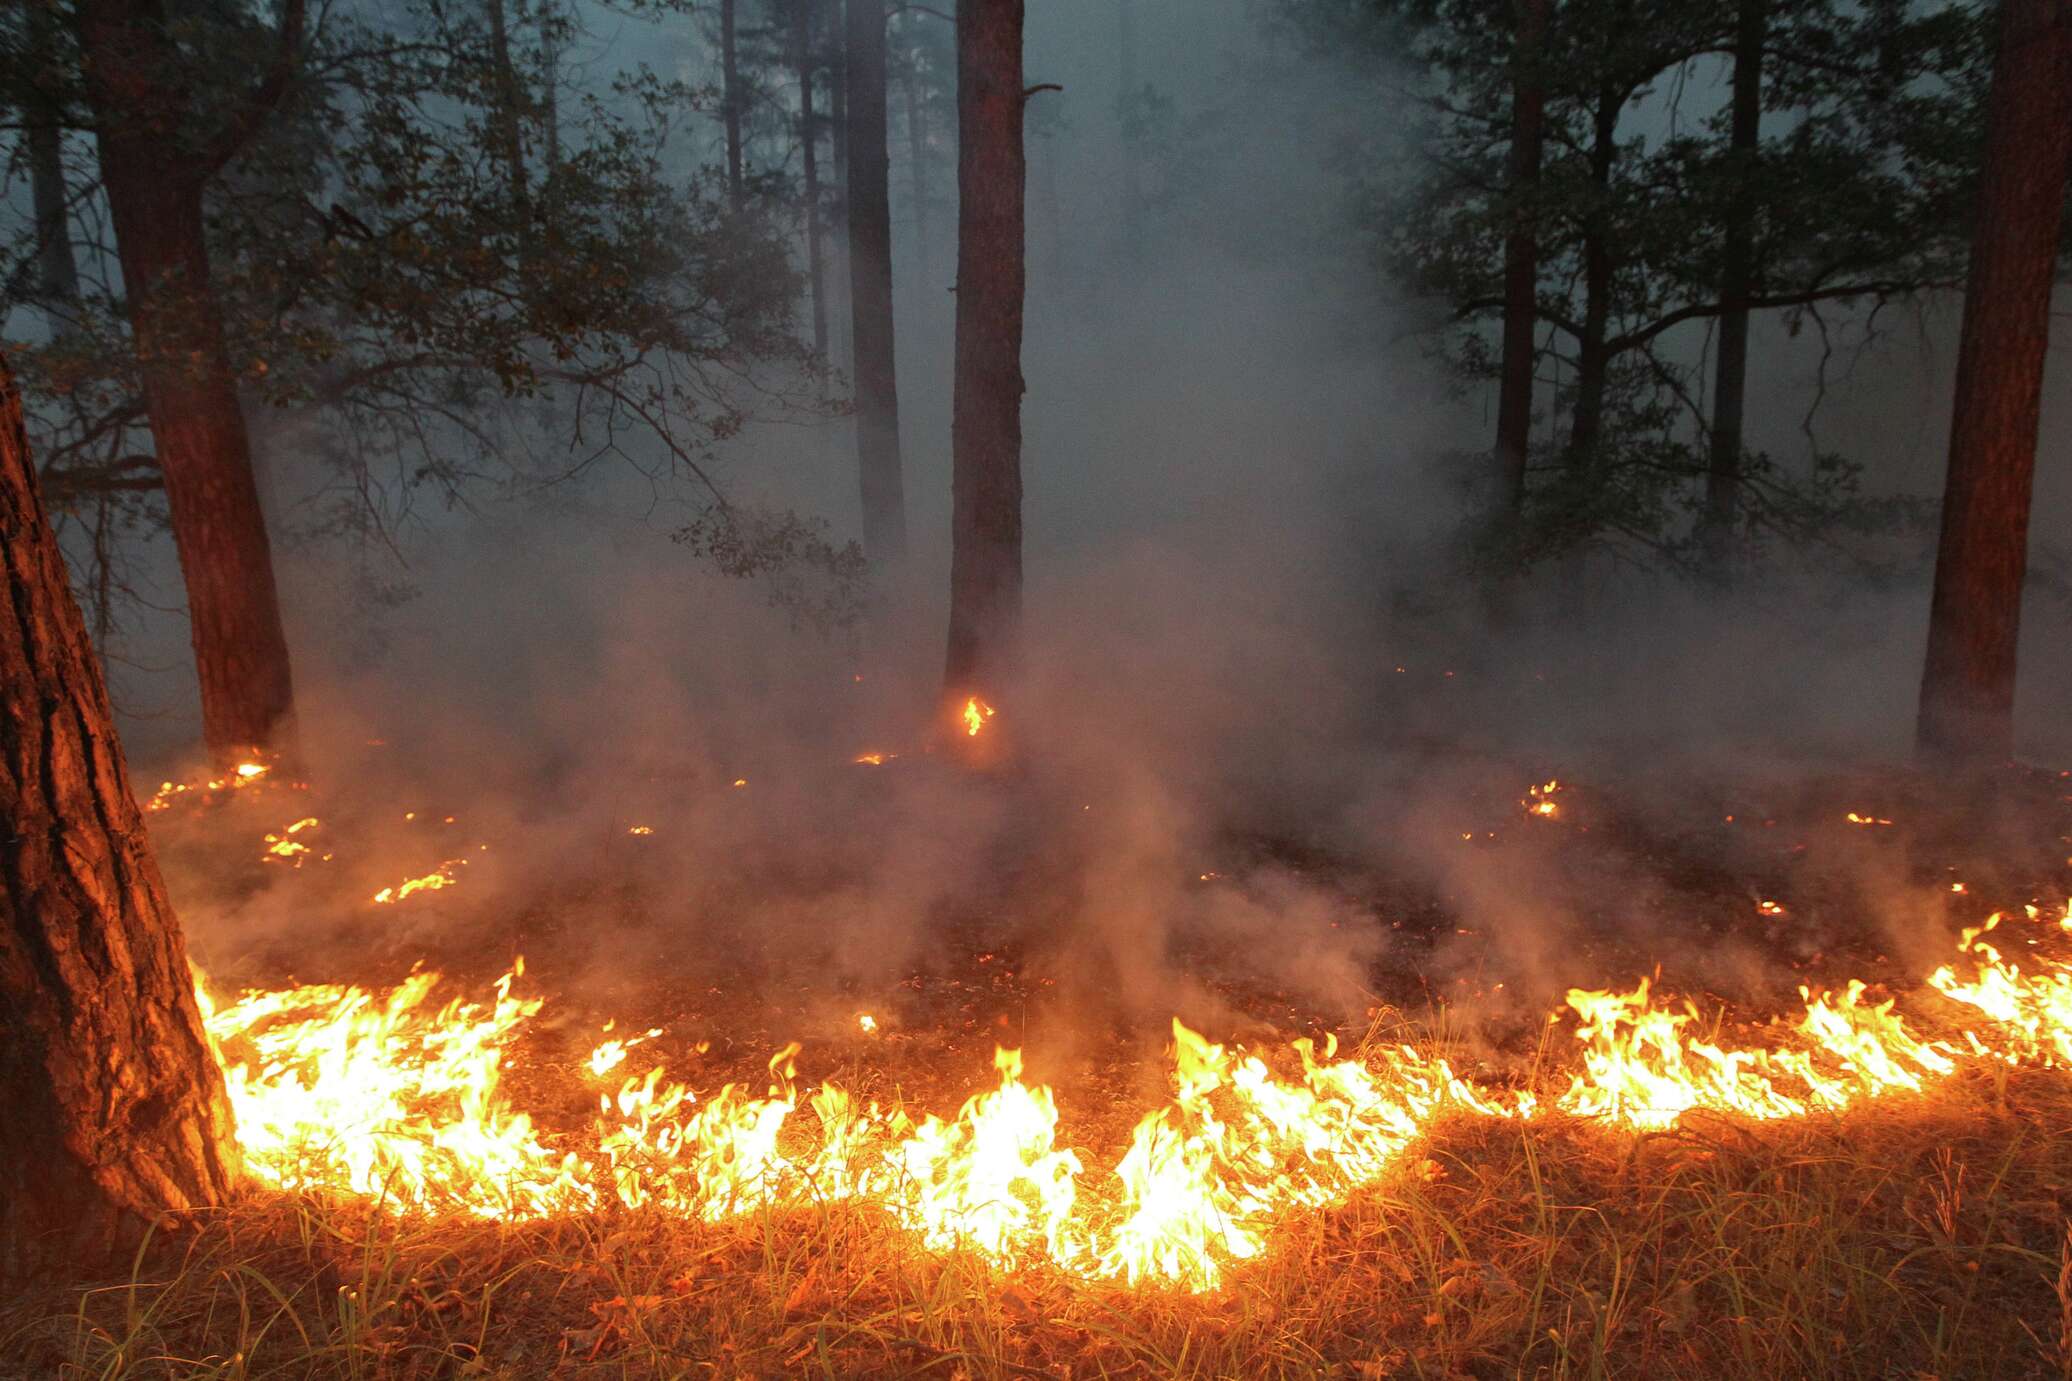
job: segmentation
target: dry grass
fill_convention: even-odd
[[[14,1302],[0,1319],[0,1369],[24,1376],[1151,1376],[2072,1376],[2072,1084],[2058,1071],[1965,1074],[1923,1100],[1889,1100],[1846,1116],[1764,1126],[1696,1118],[1676,1132],[1635,1138],[1553,1116],[1525,1125],[1466,1119],[1446,1123],[1388,1179],[1341,1208],[1290,1219],[1266,1258],[1234,1271],[1225,1290],[1199,1297],[1075,1280],[1045,1269],[1003,1274],[968,1256],[927,1254],[868,1208],[803,1206],[703,1227],[638,1213],[508,1227],[399,1220],[363,1206],[255,1197],[183,1240],[147,1250],[128,1279]]]

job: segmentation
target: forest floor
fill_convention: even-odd
[[[1572,1018],[1551,1023],[1567,985],[1625,988],[1644,973],[1697,1004],[1710,1040],[1759,1044],[1805,983],[1830,988],[1856,977],[1940,1034],[1951,1028],[1922,981],[1965,924],[2072,895],[2072,785],[2059,774],[2008,771],[1963,789],[1895,773],[1828,774],[1779,788],[1564,782],[1545,817],[1533,797],[1483,802],[1425,830],[1459,844],[1444,866],[1409,866],[1321,841],[1223,834],[1193,840],[1168,893],[1204,903],[1155,938],[1159,967],[1185,976],[1132,995],[1126,957],[1095,973],[1024,914],[1056,912],[1057,871],[1013,859],[930,914],[926,943],[875,969],[759,912],[700,940],[708,959],[671,966],[681,935],[652,936],[682,880],[613,842],[522,907],[465,908],[474,877],[335,924],[255,927],[239,901],[304,896],[313,917],[345,883],[207,861],[294,801],[154,816],[169,876],[214,980],[228,988],[303,980],[387,984],[421,961],[463,990],[488,984],[520,950],[547,1005],[506,1050],[503,1091],[557,1144],[580,1145],[599,1090],[579,1069],[608,1016],[622,1032],[661,1027],[648,1056],[700,1090],[764,1081],[771,1052],[802,1038],[801,1071],[889,1104],[948,1113],[990,1083],[993,1046],[1024,1046],[1092,1180],[1119,1161],[1137,1117],[1170,1089],[1156,1004],[1253,1050],[1336,1034],[1357,1054],[1414,1040],[1490,1090],[1537,1090],[1544,1111],[1524,1120],[1441,1111],[1401,1157],[1329,1206],[1281,1213],[1262,1251],[1203,1293],[929,1248],[868,1203],[783,1201],[709,1223],[645,1207],[498,1223],[398,1212],[348,1196],[260,1191],[155,1242],[113,1280],[60,1282],[0,1309],[0,1373],[28,1376],[1497,1376],[1501,1375],[2072,1376],[2072,1075],[2048,1062],[1967,1061],[1929,1087],[1775,1121],[1694,1110],[1659,1131],[1609,1125],[1551,1107],[1573,1073]],[[1260,962],[1261,931],[1218,898],[1252,918],[1281,903],[1373,932],[1345,948],[1362,965],[1352,998],[1322,1002],[1306,969]],[[1527,921],[1491,911],[1485,878],[1500,879]]]

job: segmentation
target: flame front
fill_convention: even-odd
[[[1019,1051],[996,1052],[997,1083],[946,1119],[861,1104],[833,1083],[802,1099],[793,1044],[773,1056],[763,1096],[729,1084],[704,1101],[657,1063],[599,1098],[592,1154],[556,1153],[501,1091],[503,1051],[542,1003],[512,996],[516,965],[488,1003],[428,1001],[437,976],[416,972],[386,996],[348,985],[249,992],[219,1009],[201,992],[207,1029],[219,1049],[248,1164],[271,1186],[370,1196],[404,1209],[508,1219],[589,1211],[604,1202],[707,1221],[795,1203],[853,1201],[883,1212],[930,1248],[975,1250],[1005,1268],[1049,1262],[1090,1276],[1207,1289],[1265,1249],[1275,1223],[1291,1209],[1329,1205],[1392,1172],[1441,1115],[1518,1118],[1540,1115],[1531,1091],[1483,1088],[1408,1045],[1339,1060],[1334,1042],[1296,1041],[1284,1074],[1258,1054],[1215,1043],[1175,1021],[1173,1100],[1140,1119],[1113,1172],[1088,1177],[1081,1154],[1061,1139],[1058,1101],[1049,1086],[1025,1082]],[[1663,1003],[1643,981],[1630,990],[1569,992],[1579,1061],[1554,1109],[1614,1128],[1661,1130],[1696,1112],[1762,1120],[1841,1110],[1878,1095],[1922,1092],[1969,1061],[2072,1066],[2072,965],[2032,949],[2019,965],[2005,960],[2006,918],[1997,914],[1961,938],[1958,959],[1931,974],[1928,989],[1968,1022],[1933,1040],[1856,980],[1831,993],[1802,989],[1804,1015],[1745,1048],[1728,1045],[1689,1002]],[[614,1074],[661,1030],[618,1038],[609,1024],[586,1064],[596,1078]],[[2072,902],[2060,917],[2029,912],[2033,941],[2072,933]]]

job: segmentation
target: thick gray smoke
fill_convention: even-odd
[[[1155,1033],[1165,1013],[1218,1016],[1217,978],[1241,974],[1300,1007],[1346,1017],[1374,1001],[1377,976],[1415,960],[1501,984],[1552,976],[1586,933],[1632,928],[1661,895],[1650,859],[1603,864],[1595,910],[1566,901],[1579,883],[1546,848],[1463,853],[1461,833],[1513,828],[1528,780],[1648,782],[1645,799],[1713,820],[1749,782],[1904,756],[1924,635],[1927,573],[1880,583],[1795,568],[1728,600],[1610,565],[1545,581],[1501,634],[1448,575],[1462,449],[1487,444],[1490,397],[1453,397],[1412,331],[1427,315],[1380,280],[1350,214],[1341,155],[1402,123],[1401,75],[1339,69],[1304,52],[1248,0],[1136,0],[1139,75],[1171,100],[1137,253],[1120,222],[1115,11],[1101,0],[1030,7],[1029,79],[1058,83],[1032,139],[1027,380],[1028,677],[999,718],[1031,762],[1015,786],[971,779],[921,752],[939,663],[948,553],[951,222],[936,208],[924,264],[895,148],[900,374],[915,567],[909,606],[861,640],[797,627],[759,584],[727,582],[670,540],[687,502],[623,470],[412,517],[391,552],[304,541],[280,552],[312,780],[367,832],[339,905],[445,854],[403,811],[451,813],[467,880],[426,908],[384,916],[378,938],[398,951],[470,925],[550,929],[599,985],[634,964],[703,984],[752,962],[883,988],[957,936],[1016,941],[1074,1014],[1113,1015]],[[1956,322],[1939,311],[1829,363],[1819,440],[1863,460],[1878,491],[1928,493],[1938,486]],[[826,515],[839,535],[857,528],[845,422],[756,427],[722,458],[722,480],[737,496]],[[126,741],[153,780],[197,734],[180,614],[138,614],[115,672]],[[2028,610],[2018,738],[2036,759],[2072,754],[2072,646],[2063,594],[2040,582]],[[1794,464],[1821,360],[1818,342],[1759,337],[1752,443]],[[225,953],[298,935],[365,939],[367,923],[283,912],[285,890],[189,907],[200,948]],[[2048,546],[2072,509],[2072,353],[2053,354],[2034,538]],[[696,43],[601,14],[579,70],[599,83],[638,52],[707,62]],[[1468,933],[1413,957],[1373,917],[1448,906]],[[1302,864],[1306,848],[1382,865],[1406,890],[1377,902]],[[270,457],[290,506],[321,478],[286,444]],[[168,549],[150,553],[158,602],[178,603]],[[683,136],[683,172],[711,160],[708,131]],[[879,770],[850,761],[866,751],[901,754]]]

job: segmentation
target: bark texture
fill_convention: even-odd
[[[1022,596],[1021,359],[1025,289],[1025,186],[1022,0],[960,0],[957,9],[958,115],[958,250],[953,413],[953,543],[946,687],[952,698],[993,688],[1010,675]]]
[[[71,1280],[107,1265],[154,1221],[219,1202],[232,1187],[236,1165],[230,1106],[196,1006],[184,946],[129,786],[100,671],[36,488],[12,376],[0,360],[0,559],[6,598],[0,602],[0,816],[7,838],[0,845],[0,1100],[0,1282],[20,1282],[55,1269]]]
[[[236,148],[242,120],[215,132],[194,131],[185,93],[164,85],[163,75],[176,69],[161,9],[151,0],[82,0],[78,10],[103,181],[113,223],[146,406],[187,593],[206,744],[221,767],[256,749],[292,749],[292,677],[249,439],[210,277],[202,211],[205,185]],[[284,49],[299,44],[300,8],[291,3]],[[268,99],[261,89],[247,113]]]
[[[898,565],[904,557],[906,535],[895,355],[885,44],[886,0],[847,0],[847,115],[849,122],[849,222],[852,340],[856,397],[856,427],[864,551],[881,569]]]
[[[1504,297],[1495,452],[1498,470],[1497,517],[1499,528],[1514,529],[1524,507],[1532,409],[1537,316],[1538,240],[1534,205],[1539,182],[1544,138],[1545,78],[1542,56],[1550,0],[1514,0],[1517,20],[1512,77],[1512,119],[1507,174],[1512,223],[1505,242]]]
[[[1767,0],[1739,0],[1735,49],[1729,157],[1734,194],[1726,209],[1719,290],[1721,307],[1715,382],[1715,398],[1703,523],[1708,552],[1716,573],[1725,575],[1740,514],[1748,347],[1753,287],[1757,163],[1760,135],[1763,54],[1767,23]]]
[[[2003,0],[2000,37],[1988,103],[1986,144],[1959,346],[1950,449],[1917,734],[1917,748],[1926,757],[2000,760],[2013,754],[2012,720],[2034,466],[2052,293],[2072,146],[2072,5],[2062,0]]]

